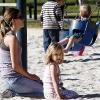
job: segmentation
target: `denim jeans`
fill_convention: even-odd
[[[40,81],[35,81],[25,77],[22,76],[20,77],[19,78],[15,80],[15,78],[11,78],[7,79],[4,80],[4,84],[3,86],[2,84],[2,88],[6,89],[4,90],[8,89],[14,92],[16,96],[17,95],[24,96],[32,97],[36,96],[34,97],[43,97],[43,87]],[[3,82],[1,83],[3,84]]]
[[[61,30],[57,29],[44,29],[43,32],[43,40],[44,50],[46,51],[48,47],[50,44],[50,43],[54,42],[58,42],[59,40],[59,31]]]

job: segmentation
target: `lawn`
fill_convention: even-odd
[[[65,5],[66,3],[65,7],[64,12],[65,17],[69,18],[72,17],[70,18],[75,18],[77,15],[79,11],[77,10],[79,9],[78,2],[77,1],[79,0],[65,0]],[[96,21],[100,8],[100,1],[98,0],[84,0],[84,2],[90,4],[92,9],[92,17],[95,17],[92,19]],[[42,27],[40,21],[38,20],[34,20],[32,17],[32,19],[27,21],[27,26],[30,27]],[[46,0],[37,0],[37,14],[40,14],[41,8],[44,2],[48,1]],[[34,0],[26,0],[27,6],[28,4],[32,5],[33,9],[32,7],[32,16],[34,13]],[[14,3],[17,1],[15,0],[5,0],[5,2],[10,3]],[[99,3],[99,7],[96,6],[96,2],[98,1]],[[26,9],[27,9],[27,14],[29,14],[29,12],[28,5]],[[0,14],[2,14],[2,11],[3,7],[0,7],[1,9],[0,10]],[[0,2],[3,2],[3,0],[0,0]],[[100,17],[100,15],[98,16]],[[98,19],[100,20],[100,18]]]

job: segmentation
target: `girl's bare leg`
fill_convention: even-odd
[[[65,49],[64,47],[64,52],[68,52],[72,46],[74,42],[78,43],[82,38],[77,39],[72,36],[73,37],[70,37],[67,45]]]
[[[68,52],[70,48],[71,48],[73,43],[74,43],[74,37],[70,37],[67,45],[65,49],[64,47],[64,52]]]
[[[58,42],[58,44],[63,45],[68,43],[69,39],[70,38],[65,38],[61,40]]]

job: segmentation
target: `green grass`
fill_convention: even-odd
[[[27,23],[27,27],[32,28],[42,28],[42,25],[40,21],[36,20],[28,20]]]
[[[65,0],[66,3],[75,3],[75,5],[69,5],[71,6],[67,5],[65,8],[65,14],[67,17],[70,16],[74,18],[75,18],[75,15],[76,17],[79,11],[78,8],[79,10],[79,6],[78,6],[76,1],[78,0]],[[85,3],[89,3],[91,5],[92,11],[93,11],[92,16],[97,16],[98,12],[98,9],[96,9],[96,1],[99,1],[100,2],[99,0],[84,0]],[[39,21],[37,21],[33,19],[32,20],[28,20],[27,22],[27,26],[30,27],[31,27],[34,28],[32,27],[37,28],[42,27],[41,22]],[[37,13],[40,14],[41,8],[43,3],[47,1],[48,0],[37,0],[38,5],[37,8]],[[29,3],[34,5],[34,0],[26,0],[27,5]],[[17,1],[15,0],[5,0],[5,2],[10,3],[14,3]],[[2,7],[0,7],[0,13],[2,13]],[[32,14],[34,14],[34,8],[32,8]],[[29,14],[29,11],[27,6],[27,14]],[[93,20],[96,20],[98,18],[93,18]],[[1,3],[3,0],[0,0]],[[100,11],[100,6],[99,9]],[[99,20],[100,22],[100,17]]]

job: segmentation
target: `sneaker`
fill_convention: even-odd
[[[10,90],[6,90],[2,93],[1,94],[1,98],[10,98],[14,96],[12,91]]]

